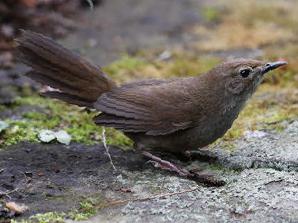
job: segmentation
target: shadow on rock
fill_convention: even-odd
[[[23,143],[8,148],[0,153],[0,189],[5,200],[13,200],[20,203],[24,203],[30,207],[30,212],[25,213],[29,215],[36,213],[52,211],[65,211],[73,208],[85,197],[96,194],[100,194],[105,190],[110,189],[114,190],[117,173],[114,173],[109,160],[105,154],[105,150],[101,145],[89,146],[78,144],[73,144],[70,146],[65,146],[57,144],[48,144],[50,145]],[[116,167],[121,171],[139,171],[145,168],[144,161],[141,155],[132,151],[126,151],[116,148],[111,148],[110,152]]]

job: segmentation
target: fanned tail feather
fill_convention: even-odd
[[[18,60],[31,67],[32,71],[28,72],[27,76],[41,83],[49,86],[58,90],[53,92],[45,92],[44,95],[59,99],[80,106],[93,107],[93,103],[98,99],[101,94],[111,90],[116,84],[98,67],[92,64],[78,55],[58,44],[51,39],[40,34],[24,30],[20,38],[16,39],[17,46],[16,50]]]

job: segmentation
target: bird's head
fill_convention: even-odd
[[[223,86],[225,90],[225,96],[243,97],[247,98],[249,96],[254,92],[263,79],[265,74],[272,70],[276,69],[288,63],[284,61],[266,62],[249,59],[238,59],[222,63],[212,70],[212,75],[219,85]]]

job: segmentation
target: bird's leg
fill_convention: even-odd
[[[201,183],[205,184],[209,186],[222,186],[226,183],[224,181],[216,179],[214,176],[195,172],[189,171],[174,164],[170,162],[153,155],[147,151],[143,151],[142,153],[145,157],[149,158],[156,168],[157,167],[174,172],[175,172],[181,176],[195,181]]]
[[[156,156],[155,156],[148,152],[145,151],[141,153],[146,157],[149,158],[152,163],[153,163],[155,167],[158,167],[162,169],[167,170],[178,173],[180,176],[184,176],[185,177],[189,175],[190,173],[190,172],[186,170],[176,166],[176,165],[168,161],[162,159]]]

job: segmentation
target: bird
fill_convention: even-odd
[[[32,68],[26,76],[42,84],[49,86],[54,90],[43,92],[45,96],[61,100],[71,104],[94,109],[100,112],[94,119],[95,124],[114,128],[121,131],[134,142],[135,149],[151,159],[161,167],[176,172],[181,176],[194,177],[193,173],[157,156],[152,154],[159,151],[171,154],[181,154],[186,151],[199,149],[205,147],[224,135],[231,126],[245,105],[262,81],[266,73],[288,63],[283,60],[268,62],[259,60],[242,58],[228,60],[216,66],[206,73],[190,77],[182,77],[170,79],[147,79],[124,84],[119,86],[98,66],[93,64],[81,56],[62,46],[50,38],[35,32],[22,30],[21,36],[15,40],[16,44],[16,53],[18,60]]]

